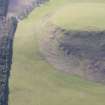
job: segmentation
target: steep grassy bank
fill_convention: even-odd
[[[48,21],[52,22],[51,20],[52,18],[46,21],[45,20],[46,15],[48,18],[53,15],[57,9],[62,7],[60,6],[70,3],[70,1],[68,0],[51,0],[51,2],[40,8],[34,11],[33,12],[30,16],[18,25],[18,29],[16,33],[14,44],[14,55],[10,85],[10,105],[104,105],[105,103],[105,98],[104,100],[105,94],[105,86],[86,81],[79,78],[80,77],[72,76],[59,72],[46,62],[45,58],[41,55],[39,51],[39,47],[37,38],[47,38],[47,36],[44,27],[47,22],[48,24]]]

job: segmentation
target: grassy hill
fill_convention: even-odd
[[[49,36],[44,34],[44,30],[49,27],[45,27],[49,22],[56,25],[69,29],[74,28],[81,28],[93,25],[96,25],[96,27],[104,28],[105,25],[103,20],[105,15],[104,11],[105,7],[104,0],[99,3],[99,0],[93,0],[94,4],[88,3],[88,2],[84,4],[79,2],[79,4],[74,4],[78,2],[73,3],[69,0],[51,0],[50,2],[36,9],[32,12],[30,16],[23,21],[19,23],[14,42],[14,55],[13,60],[12,71],[10,81],[10,100],[9,105],[105,105],[105,86],[87,81],[83,80],[80,78],[76,76],[71,76],[67,74],[58,71],[48,63],[39,51],[39,46],[38,42],[39,38],[40,40]],[[71,21],[71,16],[68,12],[72,13],[72,19]],[[76,25],[77,27],[74,26],[76,20]],[[89,21],[82,21],[83,19]],[[94,17],[96,17],[96,20],[94,20]],[[89,8],[86,7],[88,6]]]
[[[54,23],[65,28],[72,29],[78,29],[78,28],[82,30],[84,28],[93,27],[103,29],[105,29],[105,24],[104,20],[105,14],[104,12],[105,8],[105,4],[103,3],[78,3],[72,4],[73,3],[66,5],[57,11],[54,15],[52,19],[53,22],[54,20]]]

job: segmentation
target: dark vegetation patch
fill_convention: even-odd
[[[59,47],[61,51],[62,50],[64,52],[65,56],[71,57],[70,56],[76,57],[75,58],[80,60],[80,62],[83,61],[87,61],[86,65],[83,66],[85,66],[84,71],[85,75],[87,79],[96,81],[100,82],[104,82],[105,78],[105,31],[69,31],[63,30],[64,34],[63,32],[64,36],[60,39]]]
[[[52,25],[52,28],[50,28],[51,30],[47,33],[50,36],[48,40],[42,44],[42,46],[43,52],[45,56],[49,63],[53,65],[56,69],[66,73],[68,73],[71,75],[76,75],[88,80],[91,80],[96,82],[105,83],[105,31],[99,30],[69,30],[63,29],[59,27]]]
[[[65,31],[64,36],[61,41],[59,47],[65,52],[66,52],[67,55],[71,55],[70,54],[79,58],[89,59],[104,60],[105,60],[105,31],[97,32],[99,31],[90,31],[92,32],[88,31],[70,31],[72,32],[68,31],[70,32],[66,32]]]
[[[7,20],[6,18],[2,18],[1,20],[0,18],[0,28],[1,26],[0,31],[0,105],[8,105],[8,101],[9,87],[9,80],[11,67],[12,61],[13,45],[14,34],[16,30],[17,24],[17,22],[15,18],[12,18]]]

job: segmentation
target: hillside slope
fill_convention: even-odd
[[[51,16],[60,8],[64,5],[68,5],[68,3],[71,3],[70,0],[50,0],[52,1],[43,6],[33,11],[31,15],[23,21],[19,23],[17,32],[16,33],[14,44],[14,55],[10,85],[10,105],[104,105],[105,103],[105,98],[104,100],[105,94],[105,86],[80,79],[78,76],[71,76],[67,74],[60,72],[53,67],[53,66],[49,64],[39,51],[39,42],[45,40],[50,35],[47,35],[45,30],[50,28],[46,27],[45,28],[46,24],[53,23],[52,18]],[[57,20],[57,24],[60,24]],[[46,20],[47,17],[47,22]],[[62,28],[61,24],[60,25]]]

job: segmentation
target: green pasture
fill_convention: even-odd
[[[94,26],[101,29],[104,29],[105,25],[104,16],[105,18],[105,12],[104,14],[105,7],[104,0],[100,0],[100,2],[97,0],[95,3],[95,0],[91,3],[91,1],[83,3],[84,2],[79,2],[79,3],[75,0],[75,2],[71,2],[70,0],[51,0],[50,2],[43,5],[34,10],[27,18],[19,23],[18,26],[14,41],[14,48],[13,63],[11,72],[10,85],[10,92],[9,105],[105,105],[105,86],[103,85],[84,80],[76,76],[71,76],[67,74],[57,71],[52,65],[48,64],[44,57],[40,54],[39,50],[38,41],[39,35],[43,34],[43,30],[44,30],[42,26],[44,26],[43,21],[47,17],[46,21],[64,28],[71,29],[76,29],[90,26]],[[38,31],[41,31],[38,35]]]

